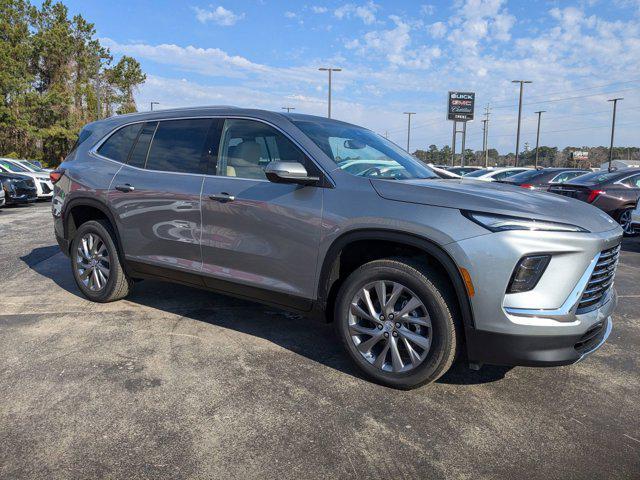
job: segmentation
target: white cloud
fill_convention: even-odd
[[[341,6],[334,10],[334,16],[339,19],[355,17],[360,18],[365,24],[370,25],[376,22],[376,13],[379,8],[379,6],[372,1],[370,1],[362,5],[357,5],[352,3],[348,3]]]
[[[510,31],[517,19],[507,11],[505,0],[466,0],[456,2],[456,12],[460,13],[449,20],[450,30],[449,40],[453,43],[468,51],[476,51],[480,46],[481,42],[502,41],[511,40]]]
[[[297,17],[297,16],[294,12],[288,11],[287,10],[284,14],[285,17],[288,18],[292,19]]]
[[[235,24],[244,17],[244,13],[237,14],[232,11],[220,6],[215,7],[212,4],[208,10],[197,7],[193,7],[195,12],[197,20],[203,23],[210,21],[222,26],[231,26]]]
[[[430,25],[429,25],[427,29],[430,34],[433,38],[439,39],[444,37],[446,35],[447,29],[446,25],[442,22],[436,22]]]
[[[436,10],[435,6],[431,4],[422,4],[420,8],[420,14],[425,16],[429,16],[434,14]]]
[[[412,25],[397,16],[393,15],[389,17],[396,26],[391,29],[369,31],[362,38],[349,41],[344,44],[346,48],[354,50],[363,55],[373,52],[383,54],[390,64],[399,67],[423,69],[429,67],[433,59],[440,57],[442,51],[437,47],[422,46],[412,47],[411,35]]]
[[[323,14],[327,12],[328,10],[328,8],[323,6],[314,6],[316,5],[310,7],[313,13],[319,14]]]

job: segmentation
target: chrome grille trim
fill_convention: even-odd
[[[580,314],[595,310],[607,301],[613,286],[615,273],[619,258],[621,245],[619,244],[614,247],[602,251],[599,256],[597,262],[584,291],[578,303],[576,313]]]

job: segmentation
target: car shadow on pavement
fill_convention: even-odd
[[[307,358],[339,371],[358,378],[365,379],[347,357],[335,336],[332,325],[318,320],[313,320],[275,308],[187,286],[153,280],[146,280],[136,284],[127,301],[184,318],[221,327],[264,339]],[[66,257],[60,253],[58,246],[38,247],[22,258],[27,266],[39,274],[54,281],[59,287],[80,298],[85,298],[77,288]],[[468,385],[487,383],[502,379],[509,368],[485,366],[479,371],[470,370],[464,361],[460,361],[437,383]]]
[[[622,252],[627,252],[640,253],[640,236],[633,237],[628,237],[623,240],[621,248]]]

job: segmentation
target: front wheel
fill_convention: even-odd
[[[629,208],[624,210],[619,214],[618,221],[623,230],[624,236],[635,236],[635,230],[632,223],[632,215],[633,209]]]
[[[85,296],[92,301],[101,303],[114,301],[126,297],[132,288],[133,281],[128,278],[121,263],[120,256],[115,243],[115,237],[108,222],[92,220],[82,224],[78,229],[73,239],[70,251],[70,258],[75,281],[78,287]]]
[[[457,321],[454,317],[455,307],[450,285],[434,270],[408,259],[385,259],[370,262],[358,268],[345,280],[338,294],[334,319],[337,333],[350,357],[365,374],[376,382],[395,388],[411,389],[436,380],[448,370],[453,362],[460,344]]]

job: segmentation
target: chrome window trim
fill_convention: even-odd
[[[640,172],[636,172],[618,180],[619,181],[614,182],[614,184],[619,184],[624,186],[627,188],[640,188],[638,187],[633,187],[626,185],[623,183],[624,181],[636,176],[640,176]]]
[[[335,182],[324,168],[315,160],[313,156],[290,135],[279,127],[268,121],[247,115],[201,115],[199,116],[190,116],[172,117],[157,119],[141,119],[122,124],[114,128],[107,133],[92,147],[88,151],[89,154],[100,159],[106,160],[121,165],[125,165],[130,168],[150,172],[209,177],[218,178],[234,178],[238,180],[243,180],[269,182],[267,179],[247,179],[239,177],[233,177],[198,173],[178,172],[148,169],[132,166],[104,156],[96,151],[117,131],[130,125],[141,123],[154,122],[158,122],[157,129],[160,122],[167,121],[201,119],[241,119],[257,121],[269,126],[275,129],[289,140],[306,155],[313,164],[319,169],[328,180],[333,189],[335,186]],[[149,148],[145,162],[145,167],[148,160]]]

